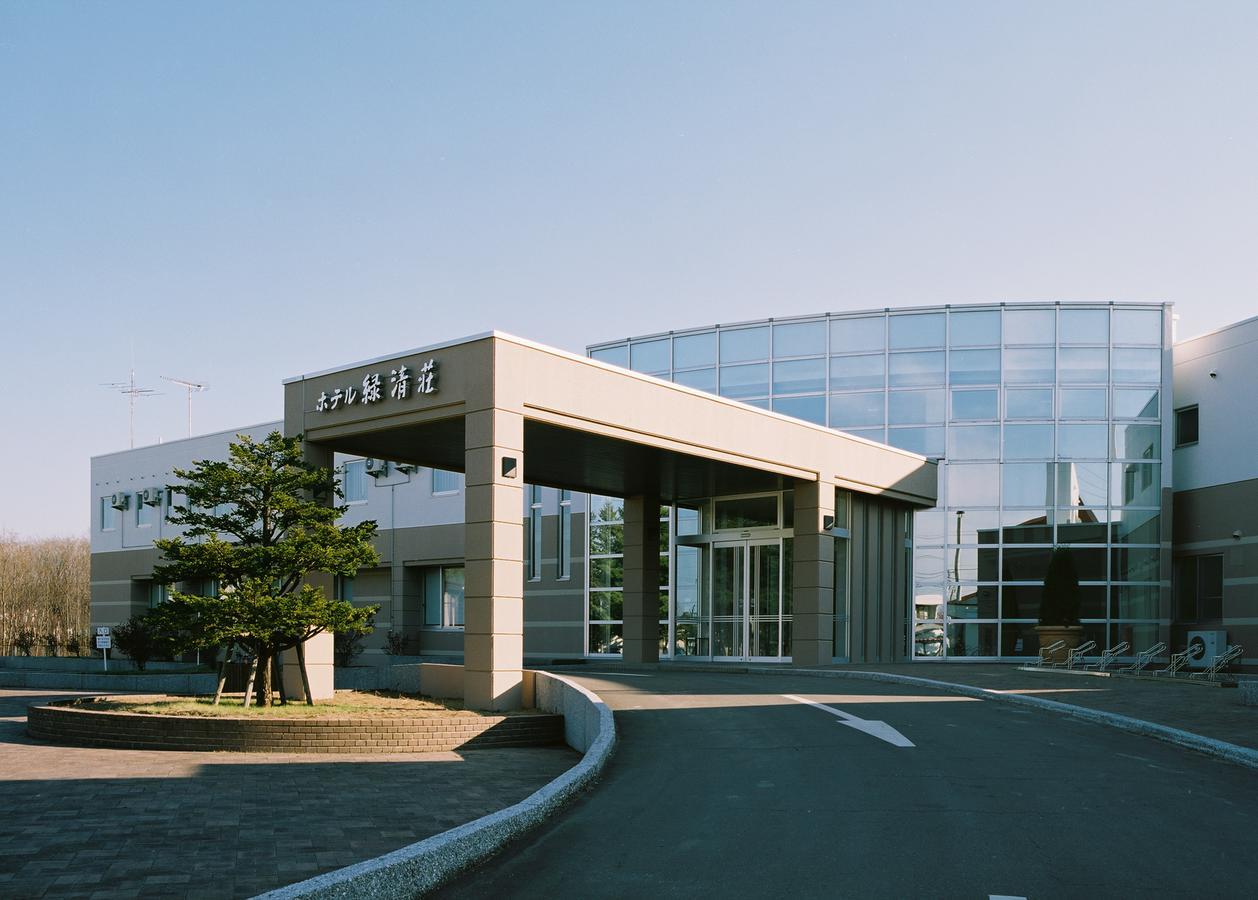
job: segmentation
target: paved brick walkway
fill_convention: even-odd
[[[453,753],[352,756],[210,753],[111,750],[38,745],[25,735],[26,705],[69,695],[5,689],[0,690],[0,897],[172,897],[205,898],[245,897],[391,851],[519,801],[578,761],[579,755],[565,747],[484,750]]]

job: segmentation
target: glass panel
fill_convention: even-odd
[[[1000,428],[996,425],[971,425],[967,426],[955,425],[948,430],[948,450],[947,455],[950,460],[997,459],[1000,455]]]
[[[778,496],[769,496],[715,500],[715,529],[720,530],[778,527]]]
[[[1002,467],[1003,505],[1011,507],[1022,506],[1046,507],[1055,504],[1054,478],[1054,463],[1007,463]]]
[[[1056,541],[1061,544],[1077,544],[1082,543],[1103,544],[1107,542],[1109,525],[1106,520],[1107,512],[1103,507],[1099,509],[1080,508],[1060,509],[1055,512],[1056,526]]]
[[[1060,350],[1058,379],[1060,383],[1106,383],[1108,379],[1108,348],[1063,348]]]
[[[1134,418],[1155,419],[1160,417],[1159,394],[1158,390],[1147,388],[1116,388],[1114,392],[1114,417],[1119,418]]]
[[[914,593],[914,615],[917,620],[932,620],[938,622],[942,621],[943,615],[944,591],[942,583],[916,583]]]
[[[942,385],[944,378],[944,353],[940,351],[928,352],[894,353],[889,356],[888,384],[893,387]]]
[[[623,646],[623,624],[590,624],[589,629],[589,652],[593,654],[621,654]]]
[[[881,443],[885,442],[885,430],[882,428],[849,428],[844,429],[849,435],[858,436],[873,441]],[[831,423],[830,428],[838,427]]]
[[[893,315],[889,317],[889,343],[891,349],[904,349],[945,346],[945,316],[941,313],[927,313],[925,314]]]
[[[623,609],[623,593],[616,591],[591,591],[589,603],[589,618],[596,621],[601,620],[618,619],[622,617]]]
[[[949,345],[953,347],[995,345],[1000,344],[1000,310],[985,310],[983,311],[952,312],[950,316],[950,326]]]
[[[769,398],[765,397],[764,398],[746,399],[741,401],[748,405],[767,410],[770,409],[771,404]]]
[[[706,368],[689,371],[675,373],[672,379],[675,383],[711,393],[717,393],[717,381],[716,368]]]
[[[1159,507],[1161,499],[1160,464],[1128,463],[1115,463],[1112,468],[1111,483],[1111,506],[1138,506]]]
[[[1053,541],[1052,512],[1044,509],[1003,509],[1001,513],[1002,528],[1001,533],[1003,540],[1006,544],[1031,544],[1036,543],[1051,544]],[[1006,549],[1004,576],[1005,580],[1026,580],[1028,576],[1010,576],[1008,570],[1009,557]],[[1032,577],[1042,580],[1042,575]]]
[[[622,588],[624,572],[623,565],[623,558],[618,556],[610,558],[594,558],[589,560],[589,579],[591,588],[595,589],[610,588]]]
[[[820,321],[799,323],[775,324],[772,329],[773,352],[775,357],[823,355],[827,352],[825,323]]]
[[[691,536],[701,534],[703,530],[703,512],[701,508],[693,507],[677,506],[677,532],[679,536]]]
[[[999,512],[995,510],[956,510],[948,512],[950,521],[948,540],[965,544],[994,544],[998,542],[999,534]],[[981,580],[990,580],[985,574]],[[999,576],[995,574],[991,581]]]
[[[923,620],[914,622],[914,645],[913,652],[915,657],[942,657],[944,653],[944,629],[943,625],[931,620]]]
[[[1122,547],[1112,549],[1112,581],[1158,581],[1160,577],[1160,558],[1161,552],[1159,548]]]
[[[777,544],[767,545],[755,545],[751,546],[751,595],[749,599],[750,620],[749,624],[750,640],[749,655],[761,657],[778,657],[779,620],[781,602],[780,585],[780,549]]]
[[[943,423],[945,416],[945,397],[944,390],[934,390],[894,391],[888,394],[888,424],[930,424]]]
[[[1002,588],[1002,616],[1006,619],[1031,618],[1038,619],[1042,594],[1042,584],[1022,585],[1004,584]],[[1032,647],[1036,646],[1033,637],[1032,642]]]
[[[950,464],[945,467],[946,496],[949,506],[964,508],[975,506],[998,506],[998,464]]]
[[[1004,580],[1030,583],[1042,586],[1052,551],[1052,547],[1005,546],[1002,561]]]
[[[1159,383],[1161,375],[1161,351],[1157,349],[1134,349],[1114,348],[1113,353],[1113,382],[1118,383]]]
[[[942,543],[944,539],[944,530],[945,518],[943,510],[934,509],[916,512],[914,516],[914,538],[916,544],[925,545]]]
[[[944,563],[944,550],[941,546],[932,548],[917,548],[913,554],[913,566],[914,576],[919,580],[935,582],[942,582],[945,574]]]
[[[720,392],[722,396],[734,399],[762,396],[769,394],[769,364],[756,364],[739,366],[723,366],[720,371]]]
[[[777,412],[820,425],[826,425],[826,397],[819,394],[811,396],[783,397],[775,398],[772,402],[772,409]]]
[[[444,567],[442,571],[444,584],[444,601],[449,617],[448,624],[454,627],[460,627],[464,625],[465,571],[463,567]]]
[[[884,392],[873,393],[835,394],[830,396],[830,426],[837,428],[882,424],[884,420]]]
[[[721,364],[767,359],[769,355],[769,327],[764,326],[755,328],[726,330],[720,331],[720,360]]]
[[[965,384],[998,384],[1000,377],[1000,352],[997,348],[988,350],[954,350],[950,352],[949,383],[954,385]]]
[[[951,390],[952,418],[956,420],[993,420],[998,418],[998,390],[957,390]]]
[[[1125,544],[1160,544],[1160,512],[1156,510],[1147,510],[1127,509],[1113,511],[1111,527],[1114,542]]]
[[[1054,379],[1055,363],[1054,350],[1050,348],[1026,348],[1022,349],[1006,349],[1004,353],[1003,366],[1003,379],[1006,384],[1027,383],[1052,383]]]
[[[1115,585],[1111,591],[1111,617],[1123,619],[1159,619],[1160,595],[1160,587],[1156,585]],[[1145,646],[1138,647],[1133,641],[1133,655]]]
[[[1117,424],[1113,426],[1114,438],[1114,457],[1120,459],[1160,459],[1160,426],[1141,424]]]
[[[1079,580],[1083,582],[1105,581],[1107,577],[1107,550],[1103,547],[1098,548],[1090,547],[1071,547],[1070,552]],[[1081,610],[1081,617],[1105,617],[1105,604],[1102,600],[1090,613],[1086,613]]]
[[[831,353],[841,353],[881,351],[885,348],[886,317],[882,316],[856,318],[837,318],[831,320]]]
[[[1090,388],[1086,389],[1075,388],[1060,390],[1061,418],[1086,418],[1103,419],[1107,417],[1106,400],[1106,390],[1099,388]]]
[[[1052,458],[1054,454],[1053,437],[1053,426],[1049,424],[1006,424],[1004,432],[1004,459],[1017,459]]]
[[[591,525],[590,536],[590,554],[618,554],[623,553],[623,525]]]
[[[922,427],[904,428],[888,428],[887,442],[892,446],[925,456],[944,456],[945,430],[941,427]]]
[[[1114,343],[1133,343],[1162,344],[1162,312],[1158,310],[1139,310],[1116,308],[1114,312]]]
[[[1054,344],[1055,334],[1055,314],[1053,309],[1004,309],[1004,345],[1025,344]]]
[[[1007,621],[1001,624],[1001,656],[1035,656],[1038,652],[1038,634],[1034,624],[1020,623],[1011,623]]]
[[[1006,417],[1010,419],[1053,419],[1053,390],[1049,388],[1011,388],[1006,391]]]
[[[590,351],[590,358],[612,364],[623,368],[627,368],[629,363],[629,355],[627,345],[618,345],[616,346],[598,349]]]
[[[774,394],[824,392],[826,388],[826,364],[823,358],[809,359],[775,362],[773,366],[773,390]]]
[[[881,354],[841,357],[833,357],[830,362],[831,390],[843,390],[867,388],[882,389],[885,384],[885,356]]]
[[[438,627],[442,626],[442,611],[441,604],[442,600],[440,567],[426,568],[423,573],[424,615],[424,622],[426,626]]]
[[[947,616],[954,619],[993,619],[999,617],[999,590],[997,586],[991,585],[980,586],[974,585],[953,585],[948,588]]]
[[[703,366],[713,366],[717,364],[716,339],[716,332],[705,332],[705,333],[677,336],[673,340],[673,369],[693,368]]]
[[[670,350],[670,339],[664,339],[631,344],[631,368],[636,371],[651,374],[656,374],[662,372],[668,372],[671,367]]]
[[[997,640],[998,626],[994,623],[977,623],[961,624],[949,623],[948,628],[948,637],[947,656],[952,657],[993,657],[997,655]]]
[[[1084,458],[1105,459],[1107,455],[1107,426],[1099,424],[1095,425],[1083,424],[1063,424],[1058,426],[1058,456],[1063,459],[1072,458]]]
[[[962,582],[990,582],[999,580],[999,550],[995,547],[965,547],[953,546],[935,552],[944,554],[946,569],[941,574],[953,583]],[[958,525],[964,520],[965,516],[961,510],[957,512]],[[983,619],[988,616],[978,616]],[[992,616],[996,615],[993,609]]]
[[[712,655],[717,656],[742,656],[742,642],[745,589],[744,580],[744,546],[713,546],[713,638]]]
[[[1104,463],[1065,462],[1057,464],[1057,505],[1087,507],[1104,509],[1108,495],[1107,486],[1108,466]]]
[[[1109,309],[1085,309],[1061,308],[1059,322],[1060,332],[1060,343],[1067,344],[1108,343],[1109,331]]]

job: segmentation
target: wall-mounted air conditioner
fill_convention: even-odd
[[[1204,668],[1211,664],[1216,657],[1227,649],[1226,631],[1220,630],[1208,630],[1204,631],[1189,631],[1187,636],[1188,640],[1187,647],[1189,654],[1188,666],[1192,668]]]
[[[387,475],[388,463],[386,460],[371,458],[367,458],[365,467],[366,473],[374,477],[379,477]]]
[[[110,505],[114,508],[120,510],[126,510],[129,505],[129,493],[125,492],[121,492],[112,494]]]
[[[142,501],[145,505],[154,506],[160,506],[162,497],[163,489],[156,487],[144,488]]]
[[[396,468],[400,473],[410,474],[414,473],[418,468],[416,465],[409,463],[395,463]]]

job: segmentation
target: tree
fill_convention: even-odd
[[[153,611],[140,615],[132,616],[126,623],[113,627],[112,636],[114,646],[132,660],[139,671],[145,671],[147,663],[155,657],[167,655],[172,648],[172,640],[162,631]]]
[[[1081,596],[1079,581],[1070,549],[1060,546],[1053,549],[1044,583],[1039,623],[1043,625],[1066,626],[1078,625]]]
[[[369,631],[377,607],[357,608],[345,601],[331,599],[305,581],[312,572],[348,576],[379,561],[370,541],[377,527],[373,520],[349,527],[336,524],[347,507],[329,502],[344,497],[331,471],[309,464],[302,455],[301,436],[289,439],[274,431],[260,442],[242,434],[230,446],[227,461],[202,460],[174,474],[185,482],[171,487],[186,498],[186,505],[175,506],[169,520],[187,528],[183,537],[155,541],[166,560],[153,571],[160,582],[216,584],[213,595],[172,590],[168,601],[157,609],[162,628],[184,649],[239,646],[253,657],[250,685],[257,676],[259,703],[271,704],[271,664],[284,651],[297,648],[306,703],[313,703],[303,649],[304,642],[323,632],[348,633]]]

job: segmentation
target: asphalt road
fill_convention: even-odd
[[[614,708],[620,744],[599,785],[561,815],[441,891],[442,898],[875,897],[1258,897],[1258,773],[1156,741],[1047,713],[902,686],[810,677],[666,672],[649,675],[588,675],[580,678]],[[858,719],[884,721],[915,746],[897,746],[848,725],[832,712],[783,695],[814,701]]]

